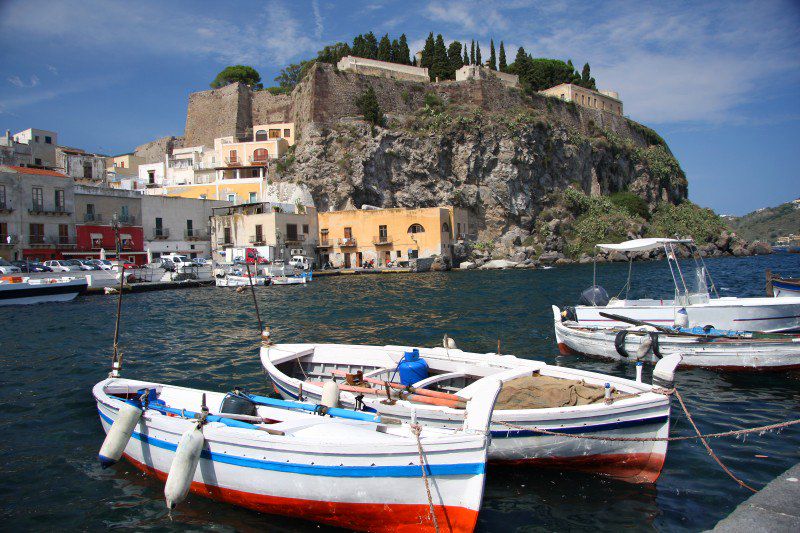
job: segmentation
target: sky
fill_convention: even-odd
[[[16,132],[31,127],[58,131],[60,144],[110,154],[127,152],[152,139],[183,133],[188,94],[205,89],[218,72],[232,63],[256,67],[267,85],[288,64],[312,57],[324,46],[369,31],[394,38],[405,32],[413,50],[420,49],[428,32],[441,33],[447,42],[478,40],[487,59],[490,39],[504,42],[510,62],[520,46],[536,57],[571,59],[576,66],[589,62],[599,89],[618,90],[628,117],[656,129],[666,140],[689,178],[689,199],[723,214],[738,214],[800,198],[800,0],[716,1],[621,1],[597,2],[511,0],[497,3],[487,0],[380,1],[362,2],[314,0],[236,1],[0,0],[0,130]]]

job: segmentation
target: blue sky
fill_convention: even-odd
[[[205,89],[218,71],[231,63],[254,65],[268,84],[285,64],[313,56],[320,47],[370,30],[394,37],[406,32],[413,50],[419,47],[428,32],[442,33],[446,41],[478,39],[487,58],[490,38],[504,41],[510,61],[520,45],[536,56],[571,59],[577,66],[589,61],[598,87],[619,91],[629,117],[652,127],[664,136],[689,177],[691,199],[720,213],[739,214],[800,197],[800,2],[794,0],[683,2],[579,2],[510,0],[502,3],[483,0],[372,2],[336,2],[323,0],[261,1],[124,2],[113,0],[0,0],[0,128],[16,131],[30,127],[58,130],[59,143],[105,153],[120,153],[163,135],[182,135],[188,93]]]

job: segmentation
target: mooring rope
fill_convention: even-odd
[[[438,521],[436,515],[429,483],[427,476],[423,451],[420,436],[422,427],[418,424],[412,424],[411,427],[412,431],[416,438],[422,475],[424,482],[427,494],[431,519],[436,532],[439,533]]]

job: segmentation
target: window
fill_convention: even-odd
[[[418,250],[410,249],[408,251],[408,255],[409,259],[417,259],[418,257]]]
[[[155,219],[155,224],[154,235],[155,237],[159,237],[164,236],[163,222],[163,218],[157,217]]]
[[[5,208],[6,204],[6,192],[5,185],[0,185],[0,208]]]
[[[259,148],[253,151],[253,162],[263,162],[267,161],[268,157],[268,153],[267,149],[263,148]]]
[[[284,134],[282,135],[286,138],[287,138],[291,136],[291,130],[288,128],[287,128],[283,130]]]
[[[250,170],[251,177],[255,178],[260,177],[260,169],[256,168],[254,168]]]
[[[148,184],[153,185],[155,184],[155,170],[150,170],[147,172],[148,176]]]
[[[65,212],[65,191],[61,189],[55,189],[55,210],[59,212]]]
[[[125,168],[125,164],[124,161],[120,162],[119,164],[121,168]]]
[[[207,195],[205,194],[201,194],[200,197],[200,199],[205,200],[207,199]]]
[[[347,241],[348,240],[352,239],[352,228],[350,227],[345,227],[344,230],[344,237]]]
[[[229,155],[229,162],[232,163],[237,163],[238,159],[238,154],[236,150],[230,150]]]
[[[34,136],[34,141],[35,143],[39,143],[39,139],[40,140],[38,135]]]
[[[32,187],[32,202],[34,211],[43,211],[43,189],[39,187]]]
[[[279,129],[270,129],[269,132],[269,139],[275,139],[280,138],[281,134],[281,130]]]
[[[59,224],[58,230],[59,236],[59,244],[69,244],[69,226],[66,224]]]
[[[401,250],[397,250],[396,255],[397,259],[398,259],[402,257],[402,253]]]
[[[87,162],[83,164],[83,178],[86,179],[92,179],[92,164],[88,162]]]
[[[457,234],[460,235],[462,234],[462,229],[460,221],[458,224],[457,222]]]
[[[425,230],[423,226],[415,223],[411,225],[408,229],[408,233],[411,234],[421,233],[425,232]]]
[[[324,246],[328,244],[328,239],[329,233],[328,229],[321,229],[320,232],[321,240],[320,244]]]
[[[303,234],[309,234],[309,225],[307,224],[303,224],[302,229]]]
[[[294,240],[294,241],[298,240],[297,224],[286,224],[286,240]]]
[[[192,237],[196,235],[194,235],[193,226],[193,220],[187,220],[186,223],[186,233],[187,237]]]
[[[127,205],[122,205],[121,208],[121,213],[120,220],[124,222],[129,220],[130,216],[129,215],[129,210]]]
[[[263,226],[259,224],[255,226],[255,242],[261,243],[264,242],[263,239]]]
[[[42,162],[41,158],[35,158],[34,163],[37,166],[42,166]]]
[[[388,242],[388,229],[386,225],[380,225],[379,228],[379,242]]]
[[[264,141],[268,140],[267,130],[257,130],[255,134],[255,141]]]
[[[29,227],[30,231],[30,235],[29,240],[30,244],[44,244],[44,224],[30,224]]]
[[[448,223],[446,222],[442,224],[442,232],[445,233],[449,233],[450,231],[450,227]]]
[[[225,227],[224,230],[223,244],[230,244],[232,243],[231,238],[231,228],[229,227]]]
[[[52,144],[52,140],[51,136],[45,136],[45,143],[48,144]]]
[[[6,222],[0,222],[0,244],[4,244],[9,243],[8,234],[8,227]]]
[[[255,203],[257,199],[256,198],[256,193],[254,192],[250,192],[249,195],[249,202],[251,203]]]
[[[227,196],[227,200],[230,202],[235,203],[236,199],[236,195],[234,194],[228,194]]]
[[[94,212],[95,212],[93,204],[90,203],[86,205],[86,210],[87,218],[89,219],[93,218]]]

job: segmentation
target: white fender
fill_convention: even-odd
[[[452,339],[449,335],[445,334],[443,340],[443,347],[446,349],[457,349],[457,346],[453,338]]]
[[[653,386],[668,388],[670,388],[674,381],[674,374],[677,367],[682,360],[682,355],[675,353],[663,357],[656,365],[653,372]]]
[[[554,305],[551,306],[553,312],[554,322],[558,323],[561,322],[561,312],[560,308]]]
[[[329,408],[335,408],[339,406],[339,387],[337,383],[333,381],[327,381],[323,384],[323,388],[321,398],[321,404]]]
[[[101,465],[104,469],[116,463],[121,457],[134,430],[142,415],[142,411],[140,408],[125,402],[119,409],[117,417],[112,424],[100,449],[98,456]]]
[[[637,360],[641,359],[646,356],[652,347],[652,339],[648,334],[642,341],[638,349],[637,348],[636,358]]]
[[[199,461],[204,442],[204,436],[201,430],[195,427],[185,432],[182,436],[177,447],[168,475],[164,491],[167,508],[172,509],[186,498]]]

